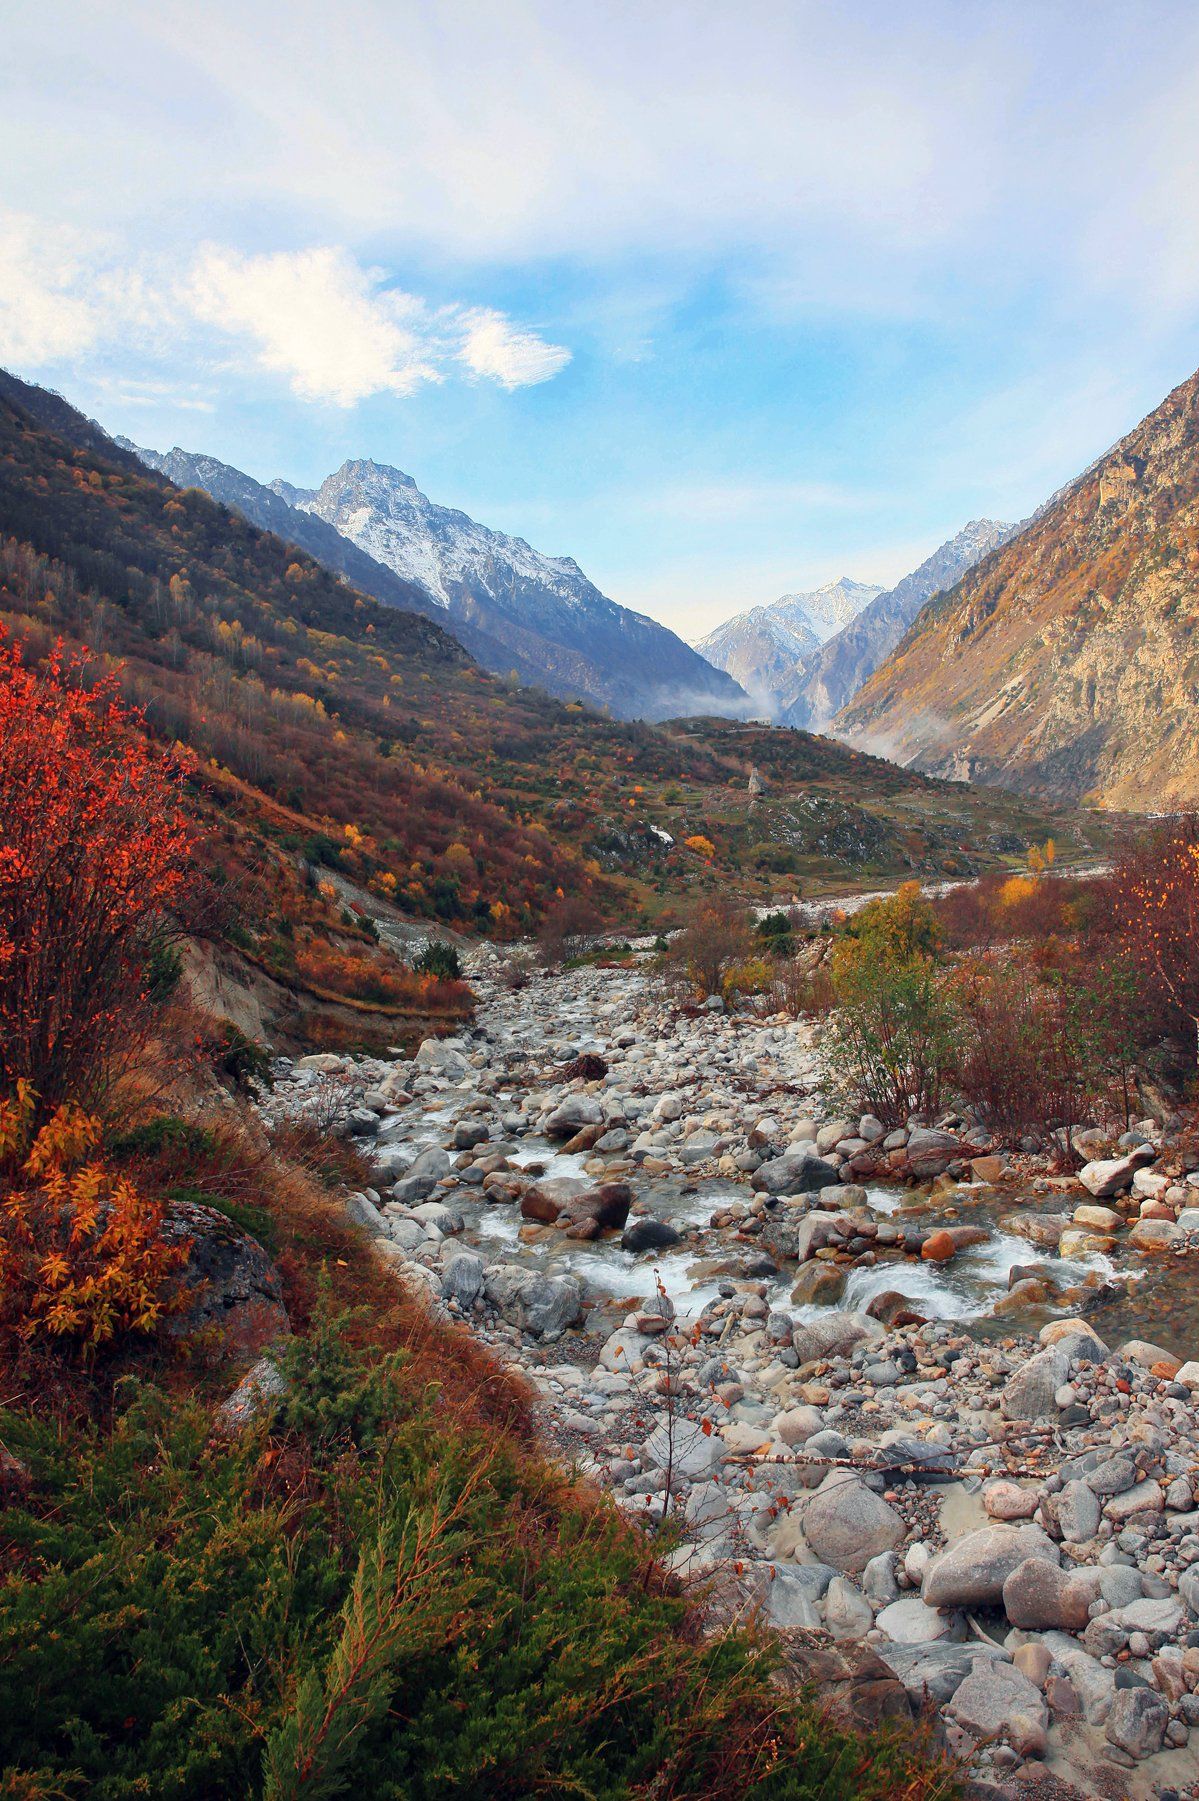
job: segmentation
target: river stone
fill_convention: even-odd
[[[906,1148],[908,1167],[912,1174],[922,1180],[930,1180],[941,1174],[963,1154],[963,1147],[959,1140],[951,1134],[943,1131],[921,1128],[910,1133]]]
[[[442,1267],[441,1290],[443,1297],[455,1300],[461,1308],[468,1308],[482,1295],[484,1287],[485,1266],[482,1258],[470,1251],[461,1250]]]
[[[1100,1504],[1092,1488],[1083,1479],[1075,1479],[1065,1483],[1058,1493],[1042,1497],[1042,1510],[1051,1525],[1063,1540],[1080,1544],[1091,1540],[1098,1530],[1100,1519]]]
[[[928,1607],[918,1596],[910,1595],[897,1600],[882,1608],[876,1617],[875,1624],[888,1640],[905,1645],[924,1645],[958,1636],[955,1614]]]
[[[1058,1410],[1055,1399],[1056,1391],[1066,1383],[1069,1370],[1069,1359],[1065,1351],[1057,1347],[1050,1347],[1034,1355],[1021,1365],[1008,1380],[1001,1395],[1000,1408],[1005,1419],[1030,1422],[1046,1418],[1056,1418]]]
[[[897,1511],[856,1477],[833,1470],[807,1503],[801,1518],[803,1535],[815,1556],[841,1570],[858,1575],[879,1552],[896,1549],[906,1537],[906,1526]]]
[[[1139,1146],[1125,1157],[1093,1161],[1085,1165],[1078,1173],[1078,1179],[1096,1199],[1105,1199],[1130,1189],[1136,1170],[1154,1161],[1156,1154],[1152,1146]]]
[[[621,1240],[621,1249],[632,1252],[669,1248],[681,1242],[681,1236],[675,1227],[665,1221],[646,1216],[641,1216],[628,1221],[624,1229]]]
[[[657,1416],[657,1424],[644,1445],[644,1458],[647,1467],[657,1468],[669,1474],[673,1482],[690,1482],[707,1477],[723,1460],[727,1448],[717,1433],[705,1434],[700,1425],[680,1414],[673,1416],[664,1412]]]
[[[582,1312],[582,1287],[574,1276],[547,1276],[517,1265],[494,1264],[486,1272],[484,1290],[486,1300],[495,1306],[505,1320],[533,1336],[553,1340],[578,1320]]]
[[[1048,1709],[1041,1693],[1031,1681],[1011,1664],[991,1662],[977,1665],[956,1690],[949,1707],[950,1715],[976,1738],[1002,1738],[1020,1753],[1043,1750],[1049,1723]]]
[[[1059,1551],[1041,1527],[994,1525],[967,1533],[935,1557],[926,1570],[922,1584],[922,1597],[928,1606],[971,1607],[999,1605],[1005,1580],[1020,1563],[1037,1556],[1055,1565],[1061,1561]]]
[[[842,1267],[813,1259],[803,1264],[792,1289],[790,1299],[794,1305],[807,1305],[832,1302],[839,1297],[845,1286],[845,1273]]]
[[[839,1172],[832,1165],[810,1152],[810,1147],[786,1152],[783,1156],[761,1164],[751,1178],[751,1188],[773,1194],[795,1194],[815,1191],[840,1182]]]
[[[1017,1566],[1005,1579],[1002,1588],[1002,1602],[1010,1624],[1024,1630],[1058,1629],[1070,1632],[1082,1632],[1088,1623],[1090,1603],[1095,1593],[1095,1582],[1065,1571],[1041,1558],[1029,1558]]]
[[[819,1410],[809,1405],[797,1405],[778,1414],[774,1420],[773,1431],[783,1444],[789,1448],[794,1448],[803,1444],[823,1429],[824,1423],[823,1417]]]
[[[570,1095],[553,1110],[546,1120],[543,1128],[545,1136],[558,1142],[571,1138],[584,1127],[604,1124],[603,1108],[597,1099],[584,1095]]]
[[[919,1707],[926,1697],[936,1706],[944,1706],[953,1696],[960,1685],[980,1663],[1006,1662],[1007,1653],[996,1647],[972,1643],[956,1644],[943,1641],[926,1644],[885,1643],[879,1646],[879,1656],[903,1683],[910,1698]]]
[[[1109,1742],[1137,1760],[1151,1756],[1161,1749],[1170,1710],[1162,1696],[1148,1687],[1117,1688],[1112,1700],[1105,1727],[1105,1736]]]
[[[844,1353],[868,1338],[875,1341],[882,1336],[882,1329],[877,1323],[858,1313],[838,1310],[832,1310],[815,1320],[796,1324],[793,1333],[793,1347],[801,1364]]]
[[[1149,1218],[1138,1220],[1128,1233],[1128,1244],[1143,1252],[1161,1252],[1170,1250],[1174,1245],[1185,1237],[1183,1231],[1172,1221]]]
[[[858,1641],[870,1631],[874,1622],[873,1610],[861,1591],[845,1577],[837,1576],[830,1582],[825,1599],[825,1623],[835,1641]]]

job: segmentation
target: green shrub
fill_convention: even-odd
[[[0,1415],[0,1439],[27,1467],[32,1483],[0,1513],[0,1763],[15,1793],[90,1797],[88,1801],[205,1801],[216,1795],[287,1801],[355,1793],[395,1801],[523,1801],[523,1797],[732,1801],[869,1801],[947,1793],[907,1740],[844,1735],[771,1686],[768,1651],[740,1634],[701,1639],[647,1560],[644,1544],[605,1504],[585,1505],[503,1436],[462,1426],[399,1358],[352,1351],[345,1321],[326,1315],[284,1354],[292,1389],[274,1424],[222,1441],[205,1406],[130,1381],[120,1386],[110,1424],[49,1422],[16,1411]]]
[[[461,978],[461,965],[457,951],[453,946],[431,940],[424,948],[412,965],[417,974],[426,974],[441,980],[457,980]]]

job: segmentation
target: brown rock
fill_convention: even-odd
[[[921,1247],[921,1257],[923,1261],[937,1262],[951,1260],[955,1254],[956,1248],[953,1238],[948,1230],[942,1228],[933,1231],[924,1241]]]

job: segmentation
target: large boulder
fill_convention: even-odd
[[[864,1340],[874,1341],[883,1336],[883,1329],[878,1323],[859,1313],[839,1310],[831,1310],[815,1319],[794,1326],[792,1338],[793,1347],[801,1364],[845,1353]]]
[[[921,1180],[930,1180],[941,1174],[955,1161],[963,1156],[963,1147],[959,1140],[948,1132],[924,1128],[912,1131],[906,1146],[907,1165],[910,1173]]]
[[[675,1227],[667,1222],[650,1216],[640,1216],[628,1221],[622,1234],[621,1248],[633,1253],[668,1248],[681,1242],[681,1235]]]
[[[1090,1603],[1097,1597],[1097,1582],[1091,1573],[1068,1572],[1040,1557],[1031,1557],[1017,1565],[1004,1581],[1002,1588],[1002,1602],[1010,1624],[1021,1629],[1037,1631],[1056,1629],[1074,1633],[1081,1633],[1088,1624]]]
[[[1155,1161],[1156,1153],[1151,1145],[1142,1145],[1120,1158],[1096,1160],[1088,1163],[1079,1171],[1079,1180],[1096,1199],[1105,1199],[1125,1192],[1131,1187],[1135,1171]]]
[[[441,1291],[444,1298],[453,1300],[464,1309],[470,1307],[484,1293],[485,1265],[483,1259],[473,1252],[459,1249],[443,1266],[441,1281]]]
[[[918,1596],[908,1595],[894,1601],[880,1610],[874,1623],[889,1641],[904,1645],[922,1645],[960,1637],[961,1631],[954,1614],[929,1607]]]
[[[1106,1720],[1105,1735],[1108,1741],[1129,1756],[1138,1760],[1151,1756],[1160,1750],[1169,1716],[1169,1708],[1164,1698],[1150,1687],[1136,1687],[1116,1689]]]
[[[469,1069],[469,1064],[459,1041],[451,1039],[431,1039],[423,1040],[417,1051],[414,1061],[420,1069],[455,1082],[461,1081]]]
[[[715,1433],[705,1434],[700,1425],[681,1414],[660,1413],[657,1424],[644,1445],[643,1456],[647,1467],[660,1469],[667,1474],[673,1487],[680,1482],[688,1483],[705,1478],[723,1461],[727,1448],[722,1439]]]
[[[1044,1750],[1049,1721],[1048,1708],[1040,1691],[1023,1673],[1010,1664],[995,1660],[977,1664],[953,1695],[949,1710],[955,1721],[976,1738],[1003,1738],[1019,1752]]]
[[[512,1264],[496,1264],[487,1269],[484,1282],[484,1296],[506,1321],[535,1337],[554,1340],[566,1329],[577,1322],[582,1313],[582,1287],[574,1276],[549,1276]]]
[[[924,1573],[920,1594],[927,1605],[935,1607],[973,1607],[998,1605],[1002,1598],[1004,1583],[1013,1570],[1030,1558],[1040,1558],[1057,1565],[1060,1561],[1059,1549],[1041,1528],[1031,1525],[1018,1526],[992,1525],[965,1534],[932,1559]]]
[[[751,1178],[751,1185],[755,1190],[772,1194],[794,1194],[812,1192],[841,1182],[840,1171],[814,1153],[809,1145],[802,1145],[760,1165]]]
[[[961,1684],[979,1664],[1007,1661],[1007,1653],[994,1646],[975,1643],[947,1643],[943,1641],[925,1644],[884,1643],[878,1648],[881,1658],[903,1683],[910,1698],[918,1706],[926,1696],[937,1707],[949,1701]]]
[[[216,1334],[223,1349],[256,1358],[290,1331],[279,1272],[261,1243],[215,1209],[187,1201],[172,1203],[162,1226],[162,1237],[172,1244],[191,1239],[188,1259],[180,1275],[184,1304],[166,1323],[171,1336],[186,1337],[204,1332]]]
[[[1056,1391],[1066,1383],[1069,1371],[1069,1357],[1064,1349],[1052,1346],[1034,1355],[1016,1369],[1005,1385],[1000,1402],[1000,1409],[1006,1419],[1014,1421],[1032,1421],[1057,1418],[1059,1412],[1055,1399]]]
[[[805,1506],[800,1520],[804,1538],[816,1557],[840,1571],[859,1574],[870,1560],[882,1552],[896,1549],[903,1541],[907,1531],[899,1513],[858,1478],[841,1470],[832,1471]]]
[[[603,1110],[599,1100],[591,1096],[579,1094],[569,1096],[552,1111],[546,1120],[543,1128],[546,1136],[552,1140],[561,1141],[571,1138],[584,1127],[604,1124]]]

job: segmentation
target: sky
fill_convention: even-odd
[[[0,69],[0,364],[59,389],[115,434],[211,453],[257,476],[312,485],[350,456],[396,464],[437,500],[579,563],[604,592],[693,638],[741,609],[839,576],[891,584],[972,517],[1021,518],[1136,423],[1199,364],[1199,11],[1191,1],[875,0],[685,0],[340,0],[204,0],[43,0],[8,17]]]

